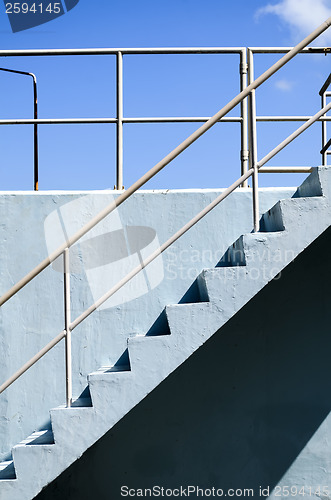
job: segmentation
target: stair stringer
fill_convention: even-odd
[[[276,232],[248,234],[240,237],[230,250],[231,266],[204,270],[198,278],[201,297],[206,302],[167,306],[166,313],[171,335],[131,337],[127,340],[131,371],[114,371],[108,368],[88,375],[88,381],[93,407],[57,408],[50,411],[54,443],[35,444],[26,441],[14,447],[12,451],[17,479],[0,479],[0,500],[30,500],[67,468],[121,419],[127,413],[214,334],[242,307],[330,225],[331,215],[329,200],[330,169],[320,168],[315,170],[297,191],[297,197],[279,202],[264,216],[264,224],[267,229]],[[257,277],[256,270],[261,271]]]

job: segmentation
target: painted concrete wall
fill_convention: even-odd
[[[252,230],[251,190],[244,189],[234,193],[163,255],[150,271],[146,270],[125,293],[132,299],[126,303],[123,295],[116,296],[73,332],[73,353],[74,395],[79,396],[86,386],[86,375],[102,366],[112,365],[122,357],[129,335],[162,332],[165,327],[162,311],[165,305],[189,300],[197,293],[193,283],[202,268],[215,266],[230,245],[242,234]],[[124,273],[127,265],[129,269],[158,244],[163,242],[200,210],[216,197],[220,190],[195,190],[191,191],[142,191],[136,194],[88,236],[72,253],[72,320],[76,317],[113,284],[114,279]],[[113,199],[113,191],[87,193],[7,193],[0,196],[2,218],[0,228],[1,257],[0,262],[1,294],[6,291],[67,237]],[[0,367],[1,383],[63,329],[63,281],[60,262],[50,267],[1,308],[0,341],[2,360]],[[64,347],[62,342],[0,397],[0,459],[6,458],[12,446],[34,431],[48,426],[48,410],[64,402]],[[291,197],[295,189],[261,189],[261,212],[266,211],[281,198]],[[137,226],[145,229],[137,231]]]
[[[160,497],[166,497],[166,490],[173,490],[175,497],[182,486],[189,498],[218,497],[209,492],[223,489],[224,495],[238,497],[256,497],[282,498],[292,492],[289,498],[331,498],[331,467],[330,444],[331,435],[330,320],[330,296],[331,264],[329,256],[331,229],[323,234],[282,272],[281,278],[272,282],[257,295],[216,334],[55,481],[35,498],[39,500],[75,500],[137,498],[141,490],[148,489],[145,498],[149,498],[148,490],[156,486]],[[201,489],[196,491],[188,495],[188,486]]]

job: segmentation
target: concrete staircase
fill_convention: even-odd
[[[272,279],[278,279],[282,270],[302,251],[330,226],[331,220],[330,188],[331,184],[331,168],[319,167],[310,175],[298,189],[293,198],[280,201],[261,218],[261,233],[252,233],[241,236],[228,250],[216,268],[203,270],[198,279],[201,302],[166,306],[165,310],[170,331],[156,336],[137,336],[128,338],[127,363],[112,367],[105,367],[88,375],[88,388],[84,397],[76,400],[72,408],[59,407],[50,411],[51,422],[49,429],[36,432],[12,449],[12,460],[0,464],[0,500],[17,500],[32,499],[46,486],[65,470],[183,362],[216,332]]]

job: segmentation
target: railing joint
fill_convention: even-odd
[[[248,72],[249,67],[248,63],[244,62],[245,63],[240,63],[239,67],[240,71],[240,74],[247,74]]]
[[[249,159],[249,152],[250,154],[249,150],[241,150],[240,155],[241,162],[242,161],[248,161]]]

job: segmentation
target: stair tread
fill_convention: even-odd
[[[16,474],[13,460],[8,460],[0,463],[0,481],[7,480],[16,480]]]
[[[90,397],[85,397],[81,398],[78,398],[73,400],[71,406],[72,407],[78,407],[82,408],[87,407],[91,407],[92,405],[92,401]]]
[[[105,371],[105,373],[118,372],[126,372],[130,371],[130,365],[115,365],[109,368],[109,369]]]
[[[52,431],[47,429],[48,430],[36,431],[26,438],[19,443],[19,445],[35,445],[50,444],[54,444],[54,440]]]

